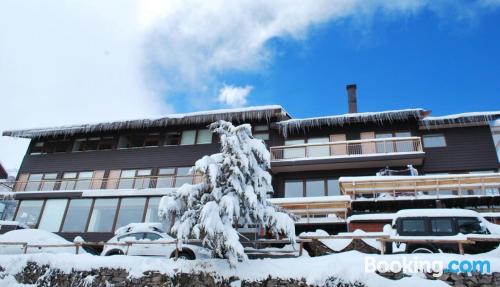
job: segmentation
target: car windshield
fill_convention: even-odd
[[[459,228],[459,232],[463,234],[488,234],[487,230],[483,227],[477,218],[459,218],[458,217],[457,222]]]

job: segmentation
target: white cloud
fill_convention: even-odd
[[[230,85],[225,85],[219,92],[218,101],[223,104],[232,107],[238,107],[245,106],[247,102],[247,97],[251,91],[252,91],[253,87],[248,85],[243,87],[232,86]]]
[[[498,6],[498,0],[481,0],[472,4],[467,1],[396,0],[392,1],[340,0],[243,0],[239,1],[207,0],[114,0],[102,1],[94,0],[66,1],[62,0],[30,1],[6,0],[0,2],[0,93],[3,110],[0,114],[0,130],[96,121],[120,118],[131,118],[172,111],[165,98],[172,97],[180,91],[188,95],[188,103],[197,108],[217,104],[216,91],[223,79],[222,74],[233,71],[257,71],[271,64],[275,52],[268,43],[275,38],[304,41],[310,29],[328,22],[351,17],[365,19],[378,12],[377,16],[387,14],[401,15],[415,13],[424,9],[436,10],[445,5],[465,5],[469,9],[487,9]],[[26,145],[16,140],[2,138],[0,142],[0,159],[10,169],[18,166]],[[230,96],[224,103],[230,105],[243,105],[247,96],[235,96],[233,101]]]

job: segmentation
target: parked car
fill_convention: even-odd
[[[159,256],[163,257],[174,258],[176,254],[176,243],[167,243],[176,240],[163,231],[161,224],[157,223],[133,223],[117,230],[114,237],[109,240],[108,243],[124,243],[128,241],[140,241],[140,244],[131,244],[130,246],[116,245],[106,245],[101,254],[103,256],[122,255],[145,256]],[[193,244],[183,244],[182,249],[178,251],[178,258],[191,260],[210,257],[210,250]],[[166,244],[158,244],[163,241]]]
[[[407,210],[402,210],[396,213],[392,223],[392,236],[414,237],[416,239],[422,238],[433,239],[441,237],[450,237],[473,234],[479,235],[498,234],[500,226],[487,221],[475,211],[460,209],[411,209]],[[452,243],[439,243],[417,243],[395,244],[387,244],[386,248],[389,253],[396,249],[409,253],[459,253],[458,244]],[[464,252],[470,254],[484,253],[492,250],[498,247],[499,243],[495,242],[477,242],[474,244],[464,244]]]

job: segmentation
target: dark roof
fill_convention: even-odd
[[[289,119],[290,115],[279,105],[270,105],[268,106],[261,106],[233,109],[225,109],[196,112],[181,114],[175,114],[153,118],[109,122],[105,122],[90,124],[74,125],[44,128],[18,130],[4,131],[2,135],[6,136],[26,138],[36,138],[52,136],[69,135],[94,132],[112,131],[130,129],[141,129],[155,127],[163,127],[180,125],[201,124],[208,124],[220,120],[240,122],[262,120],[268,121],[272,118],[279,120]]]

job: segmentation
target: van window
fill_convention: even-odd
[[[401,235],[405,235],[407,234],[409,235],[419,233],[424,233],[426,232],[425,223],[425,219],[402,219],[401,222],[402,229],[401,230]]]
[[[128,234],[121,236],[117,238],[117,241],[129,241],[142,240],[144,237],[144,233],[131,233],[133,234]]]
[[[453,234],[453,222],[451,218],[435,218],[430,220],[431,223],[432,233],[437,234],[446,234],[448,235]]]
[[[481,226],[479,222],[476,218],[458,218],[457,220],[458,230],[459,228],[459,233],[466,234],[483,234],[486,232],[485,231]]]

